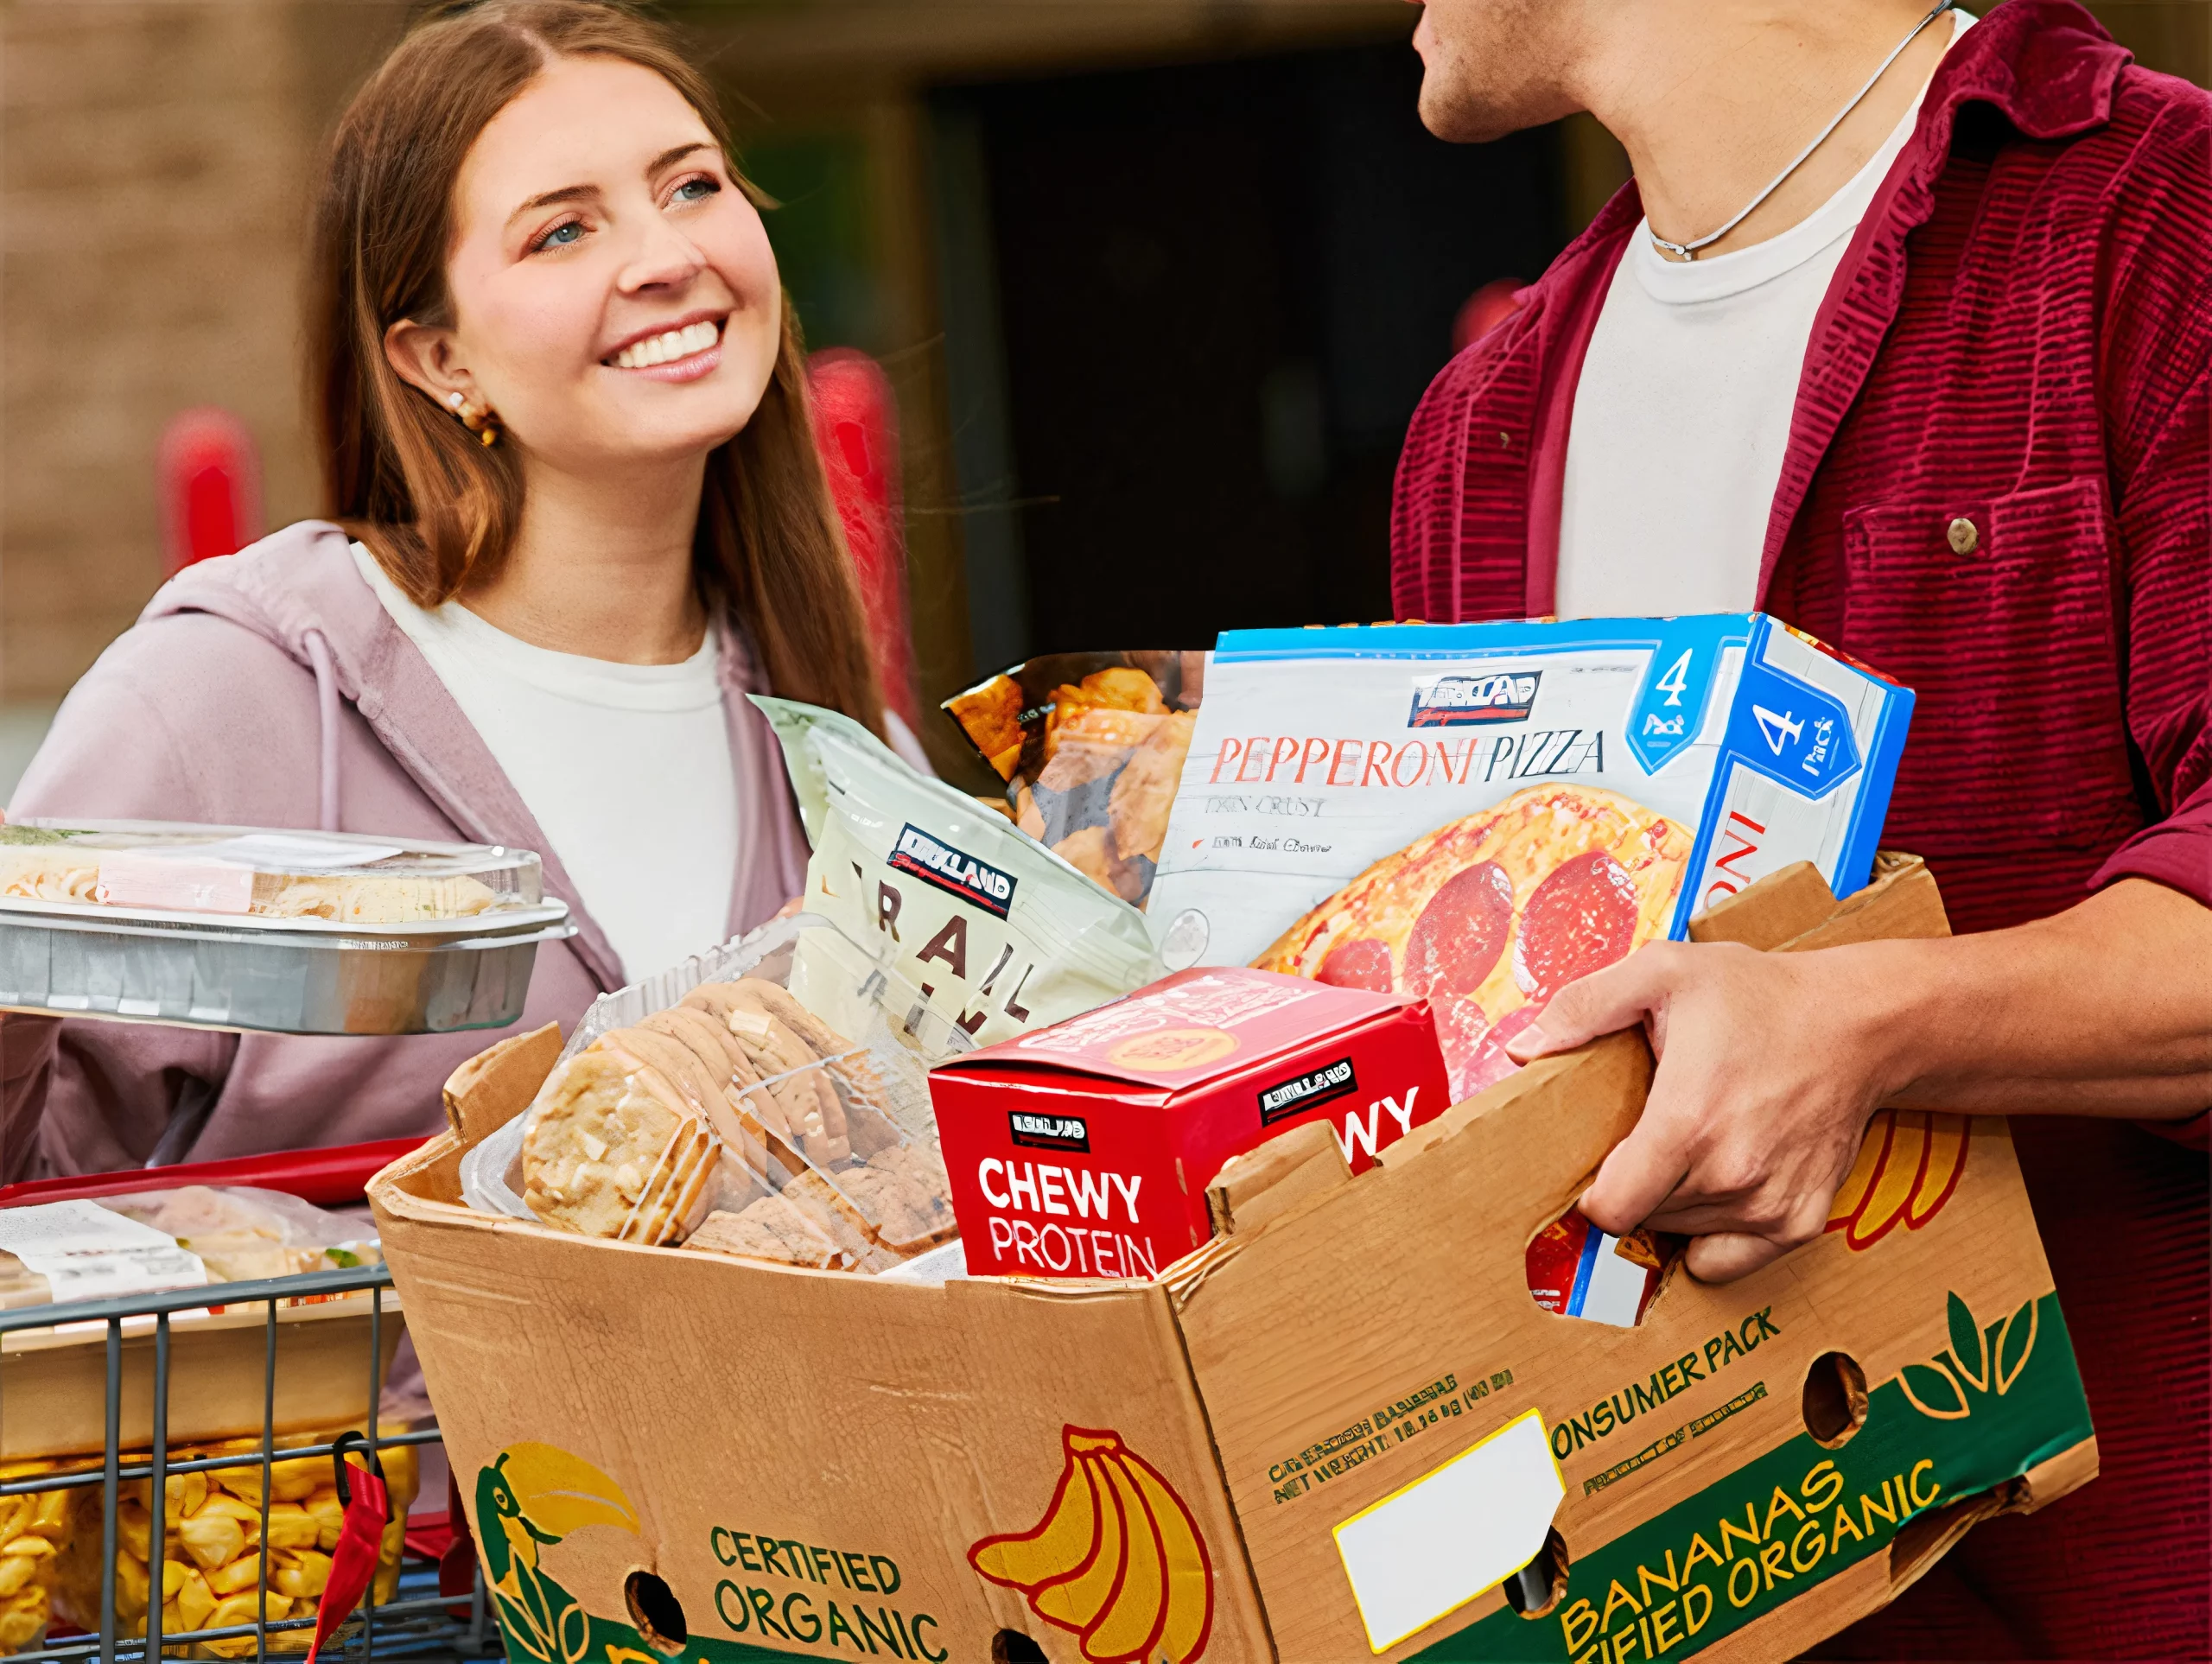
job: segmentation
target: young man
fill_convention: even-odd
[[[1767,609],[1898,679],[1919,695],[1885,842],[1930,859],[1960,936],[1769,959],[1732,947],[1656,944],[1563,992],[1512,1048],[1522,1061],[1642,1020],[1662,1055],[1645,1118],[1602,1168],[1582,1205],[1610,1231],[1649,1223],[1693,1235],[1690,1270],[1714,1280],[1744,1274],[1819,1234],[1871,1111],[1882,1102],[2009,1114],[2096,1421],[2104,1477],[2039,1514],[1986,1523],[1895,1606],[1827,1646],[1834,1657],[2205,1656],[2208,1623],[2207,1105],[2212,1105],[2212,98],[2137,67],[2072,0],[2009,0],[1980,22],[1914,0],[1427,0],[1422,117],[1444,138],[1475,141],[1587,109],[1626,145],[1637,176],[1499,325],[1446,369],[1411,424],[1393,523],[1397,615],[1437,619]]]

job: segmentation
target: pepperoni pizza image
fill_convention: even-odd
[[[1494,807],[1445,825],[1377,862],[1297,921],[1254,965],[1343,986],[1427,996],[1434,1012],[1455,1102],[1514,1072],[1504,1044],[1529,1024],[1558,988],[1666,934],[1693,842],[1688,829],[1609,791],[1572,784],[1551,784],[1520,791]]]

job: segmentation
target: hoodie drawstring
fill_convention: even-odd
[[[320,630],[309,628],[302,638],[316,681],[320,739],[319,767],[319,829],[328,832],[340,831],[340,697],[335,680],[334,668],[327,640]]]

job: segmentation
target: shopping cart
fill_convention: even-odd
[[[28,1451],[53,1464],[37,1473],[0,1480],[0,1516],[21,1496],[86,1496],[66,1505],[82,1541],[71,1543],[78,1566],[98,1565],[97,1632],[53,1624],[41,1643],[14,1653],[7,1664],[188,1656],[297,1660],[306,1654],[316,1617],[289,1616],[271,1588],[270,1510],[280,1488],[308,1461],[333,1462],[337,1434],[302,1443],[301,1419],[365,1430],[352,1447],[385,1452],[436,1445],[440,1432],[426,1417],[398,1428],[381,1412],[403,1317],[385,1265],[354,1267],[0,1312],[0,1455],[12,1462]],[[497,1657],[501,1646],[463,1518],[454,1506],[410,1515],[396,1585],[371,1594],[324,1647],[325,1657],[473,1660]],[[251,1619],[176,1631],[164,1623],[165,1559],[173,1479],[220,1470],[228,1483],[257,1470],[260,1515]],[[288,1191],[325,1205],[359,1200],[367,1175],[418,1141],[409,1141],[16,1185],[0,1189],[0,1207],[195,1184],[248,1184]],[[152,1586],[143,1624],[118,1615],[119,1554],[142,1507]],[[257,1350],[259,1439],[238,1436],[242,1416],[252,1419]],[[211,1413],[224,1419],[219,1453],[193,1453],[213,1442],[204,1425]],[[340,1351],[364,1341],[357,1373],[346,1379]],[[312,1381],[289,1381],[286,1367],[313,1371]]]

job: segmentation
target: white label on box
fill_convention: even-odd
[[[1334,1535],[1373,1650],[1378,1654],[1429,1626],[1525,1566],[1537,1556],[1566,1489],[1539,1411],[1532,1409],[1449,1461],[1336,1527]]]
[[[83,1199],[0,1210],[0,1249],[14,1254],[28,1270],[46,1277],[56,1304],[205,1285],[209,1281],[202,1261],[166,1234]]]

